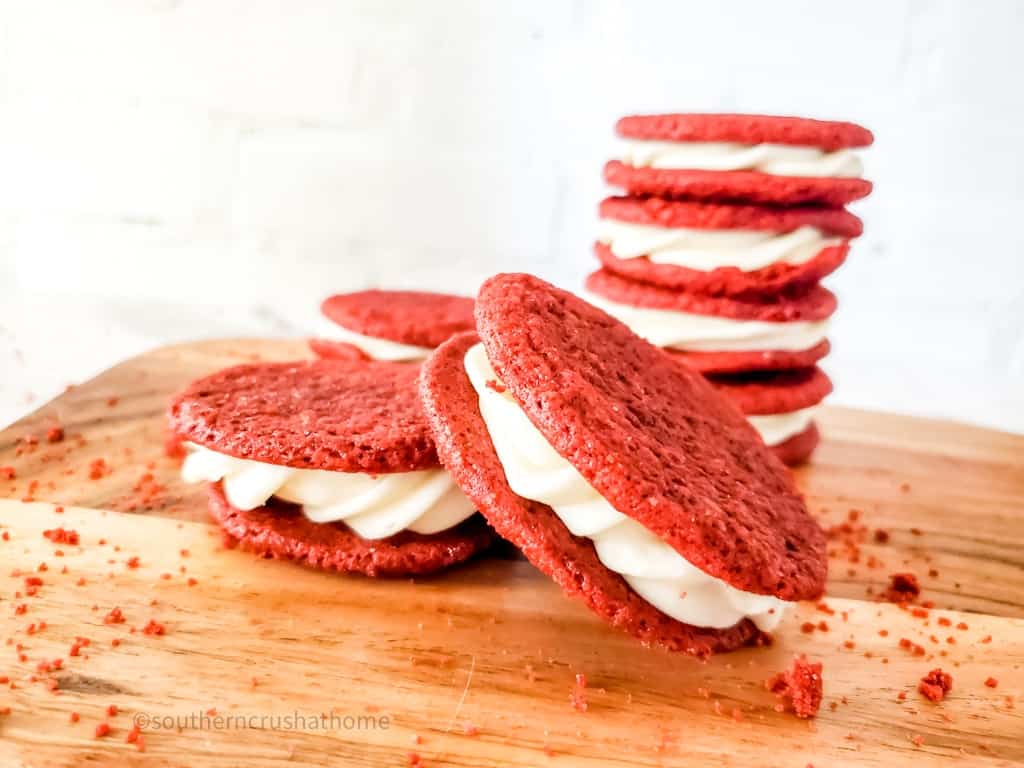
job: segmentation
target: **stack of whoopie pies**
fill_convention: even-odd
[[[438,295],[376,292],[331,297],[323,312],[345,330],[317,361],[236,365],[195,382],[173,399],[170,426],[189,451],[182,469],[185,480],[209,483],[209,509],[229,540],[264,557],[291,559],[312,567],[378,576],[428,573],[452,566],[480,552],[499,535],[519,547],[530,562],[603,619],[645,642],[701,656],[764,641],[793,602],[821,596],[827,569],[825,538],[779,459],[767,448],[738,406],[699,373],[680,363],[600,309],[531,275],[503,274],[486,281],[475,301]],[[735,402],[763,402],[758,384],[751,379],[733,385]],[[814,368],[786,375],[809,378],[793,385],[822,387]]]
[[[836,307],[836,297],[819,283],[845,261],[851,240],[862,233],[862,222],[843,206],[870,193],[872,184],[860,177],[863,169],[854,149],[872,144],[872,133],[856,124],[798,118],[723,114],[668,114],[622,117],[615,128],[625,142],[620,159],[608,162],[604,170],[605,180],[628,194],[601,202],[596,254],[603,267],[586,278],[587,298],[684,363],[705,374],[714,386],[736,401],[765,441],[786,463],[796,464],[808,458],[819,441],[813,413],[833,385],[816,364],[829,352],[828,321]]]

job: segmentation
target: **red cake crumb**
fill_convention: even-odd
[[[104,624],[120,624],[125,622],[125,618],[120,608],[115,606],[104,618]]]
[[[90,463],[88,477],[92,480],[98,480],[110,474],[112,470],[103,458],[99,458],[94,460]]]
[[[153,473],[148,471],[141,475],[132,487],[132,494],[118,504],[118,508],[128,511],[136,511],[140,509],[149,510],[157,508],[163,503],[166,487],[162,484],[157,482]]]
[[[59,426],[54,426],[47,431],[46,438],[48,443],[58,443],[64,441],[65,433],[63,428]]]
[[[108,717],[116,716],[118,713],[118,707],[112,704],[107,706],[106,713]]]
[[[797,717],[806,719],[814,717],[819,709],[822,698],[822,664],[809,662],[802,656],[796,656],[790,670],[778,673],[766,681],[766,688],[774,693],[781,699],[788,700]]]
[[[924,647],[911,641],[907,638],[900,638],[899,645],[903,649],[912,651],[914,655],[919,656],[925,655],[925,651]]]
[[[137,556],[133,556],[126,561],[126,566],[130,569],[137,569],[140,565],[140,558]]]
[[[161,636],[165,634],[166,630],[164,625],[153,619],[151,619],[144,627],[142,631],[144,635],[157,636]]]
[[[104,722],[97,725],[94,733],[96,738],[103,738],[110,734],[111,730],[111,726],[107,723]]]
[[[904,603],[908,602],[920,594],[920,587],[917,579],[915,575],[911,573],[897,573],[890,576],[890,585],[885,594],[885,598],[890,602],[897,603]]]
[[[923,736],[919,734],[916,734],[911,737],[911,740],[914,745],[919,747],[923,745],[924,741]]]
[[[992,688],[996,688],[998,685],[998,680],[993,677],[988,677],[984,682],[985,686]]]
[[[933,702],[937,702],[942,701],[947,693],[952,689],[953,681],[951,675],[942,671],[939,667],[932,670],[924,677],[920,681],[918,687],[919,692],[926,698]]]
[[[78,712],[71,712],[69,719],[71,723],[75,723],[79,722],[80,716]]]
[[[57,528],[43,531],[43,536],[54,543],[65,544],[73,546],[79,544],[79,534],[73,530],[61,528]]]
[[[494,379],[489,379],[484,383],[488,388],[498,393],[503,393],[508,390],[503,384],[498,381]]]
[[[0,466],[0,479],[8,480],[12,480],[16,478],[16,472],[14,466]]]

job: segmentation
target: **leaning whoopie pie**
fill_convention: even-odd
[[[606,164],[603,174],[607,182],[632,194],[684,199],[786,205],[810,203],[838,207],[870,194],[872,183],[861,178],[863,167],[854,149],[872,144],[872,132],[856,124],[794,117],[726,114],[663,114],[620,118],[615,130],[624,141],[621,157]]]
[[[708,377],[714,387],[737,405],[768,446],[785,464],[795,465],[807,460],[821,438],[814,420],[824,398],[830,394],[833,388],[831,380],[819,367],[785,371],[755,372],[730,376],[715,375]]]
[[[846,210],[804,206],[787,208],[621,197],[610,197],[601,202],[596,253],[605,268],[625,278],[681,290],[712,295],[764,295],[810,287],[844,263],[850,239],[862,233],[862,221]]]
[[[358,292],[331,296],[321,304],[323,319],[320,330],[320,337],[309,340],[310,347],[319,357],[342,359],[371,359],[397,361],[422,361],[440,344],[451,336],[474,328],[472,298],[439,293],[411,291],[367,290]]]
[[[419,365],[370,361],[323,360],[302,362],[245,364],[225,369],[192,383],[172,401],[169,415],[171,430],[189,449],[181,471],[185,482],[209,482],[209,511],[230,538],[261,556],[290,559],[318,568],[380,576],[429,573],[465,560],[491,543],[494,536],[471,503],[442,468],[416,392]]]
[[[828,350],[827,334],[830,318],[837,306],[836,296],[819,284],[796,293],[783,293],[762,297],[709,296],[674,290],[624,278],[604,268],[589,275],[585,282],[587,300],[627,324],[637,333],[702,372],[715,373],[787,369],[813,366]]]
[[[531,562],[605,620],[646,642],[702,656],[757,641],[776,626],[792,601],[817,598],[823,591],[827,567],[824,533],[808,513],[787,472],[735,406],[701,376],[680,365],[603,311],[531,275],[509,274],[493,277],[481,287],[476,306],[477,332],[460,335],[443,344],[423,366],[420,389],[443,464],[500,535],[517,545]]]

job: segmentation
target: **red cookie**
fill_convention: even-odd
[[[714,296],[750,296],[767,295],[781,292],[806,290],[834,271],[844,263],[849,250],[848,243],[825,247],[816,256],[801,264],[777,263],[754,271],[744,271],[734,267],[721,267],[707,272],[676,265],[652,263],[646,256],[623,259],[617,258],[607,245],[599,242],[595,244],[595,253],[605,268],[625,278],[669,288]]]
[[[787,413],[811,407],[819,403],[832,392],[833,386],[828,376],[818,366],[796,370],[749,373],[744,375],[724,376],[717,375],[708,377],[713,386],[737,405],[745,415],[761,415]]]
[[[420,386],[427,414],[435,430],[439,450],[446,467],[469,498],[475,503],[499,535],[516,545],[533,565],[554,580],[569,596],[583,601],[598,616],[646,643],[701,656],[735,649],[758,640],[761,634],[749,619],[724,631],[687,625],[666,615],[635,593],[620,575],[606,568],[600,561],[590,540],[572,535],[549,506],[518,496],[510,489],[478,408],[478,397],[462,366],[466,351],[479,340],[470,332],[451,339],[439,348],[425,364]]]
[[[611,161],[605,166],[604,175],[608,182],[633,194],[695,199],[792,205],[810,203],[838,207],[870,194],[872,183],[858,178],[785,176],[745,170],[725,171],[636,167],[617,161]],[[805,118],[730,114],[667,114],[623,117],[615,126],[619,135],[633,139],[678,142],[726,142],[747,145],[784,144],[817,148],[827,152],[870,145],[873,140],[872,132],[852,123],[814,120]]]
[[[342,523],[314,523],[305,517],[298,506],[274,498],[265,506],[246,511],[235,508],[225,499],[220,483],[209,485],[209,511],[232,541],[264,558],[287,559],[318,569],[365,574],[372,577],[401,576],[431,573],[467,560],[490,545],[496,537],[478,514],[451,529],[427,536],[405,531],[386,539],[364,540]]]
[[[742,320],[752,320],[772,322],[811,321],[824,320],[834,312],[837,303],[834,294],[820,285],[813,285],[807,291],[746,298],[709,296],[679,291],[626,279],[606,269],[601,269],[589,275],[584,286],[594,294],[616,303],[638,307],[668,310]]]
[[[225,369],[192,383],[171,402],[170,423],[175,437],[235,457],[295,468],[374,474],[384,474],[437,468],[441,465],[417,393],[419,365],[357,360],[320,360],[309,362],[248,364]],[[210,512],[230,536],[263,556],[293,559],[319,568],[383,575],[425,573],[464,560],[491,542],[492,536],[478,515],[448,530],[426,536],[404,531],[387,539],[365,540],[343,523],[317,523],[306,518],[299,506],[271,498],[267,505],[243,512],[227,503],[219,483],[210,487]]]
[[[814,367],[804,369],[773,372],[762,372],[729,376],[710,376],[709,380],[717,390],[728,397],[748,416],[783,414],[808,408],[818,404],[832,391],[832,382],[820,368]],[[819,432],[812,421],[806,428],[769,448],[786,464],[799,464],[808,459],[819,441]]]
[[[762,204],[789,205],[813,204],[838,208],[869,195],[873,188],[872,182],[863,179],[850,177],[818,177],[782,176],[752,171],[721,171],[670,169],[631,166],[615,159],[605,164],[603,175],[608,184],[622,189],[631,195],[698,200]]]
[[[670,349],[663,350],[668,354],[699,372],[707,374],[731,374],[755,371],[771,371],[810,367],[826,356],[830,350],[830,342],[826,339],[808,350],[731,351],[693,352]]]
[[[814,451],[820,440],[820,434],[816,425],[813,421],[806,429],[783,442],[769,448],[784,463],[791,466],[799,465],[807,460]]]
[[[477,324],[489,358],[506,388],[544,437],[613,507],[652,531],[696,567],[738,589],[793,600],[818,596],[823,588],[826,568],[823,533],[808,513],[781,463],[768,451],[739,411],[698,375],[688,372],[613,318],[577,298],[529,275],[500,275],[484,283],[477,301]],[[500,533],[522,548],[527,558],[607,620],[644,640],[699,654],[734,648],[759,636],[748,619],[726,630],[699,629],[668,618],[633,593],[617,575],[601,565],[588,541],[573,537],[548,507],[516,497],[508,487],[476,405],[477,397],[463,369],[463,356],[475,340],[470,336],[451,340],[425,364],[420,388],[442,457],[458,483]]]
[[[368,361],[372,359],[368,354],[358,347],[351,343],[315,338],[311,338],[306,342],[317,357],[325,359],[354,360]]]
[[[456,333],[474,329],[473,300],[466,297],[437,293],[410,291],[368,290],[354,293],[334,295],[325,300],[321,306],[322,313],[330,320],[346,329],[362,335],[384,339],[404,344],[429,348],[435,347]]]
[[[863,231],[863,222],[847,210],[807,206],[787,208],[776,208],[754,205],[726,205],[713,203],[619,196],[604,198],[599,207],[599,217],[640,225],[670,228],[762,230],[783,233],[805,226],[815,227],[830,235],[847,238],[858,237]]]
[[[349,360],[320,360],[311,362],[246,364],[225,369],[192,383],[171,402],[170,427],[179,438],[231,456],[297,468],[370,473],[404,472],[439,466],[435,449],[417,394],[418,364]]]
[[[747,145],[768,144],[782,144],[815,147],[827,152],[871,145],[874,135],[867,129],[853,123],[837,121],[825,121],[799,117],[742,114],[723,114],[677,113],[671,114],[626,116],[617,121],[616,130],[619,135],[633,139],[681,142],[727,142]]]

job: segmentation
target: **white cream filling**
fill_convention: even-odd
[[[405,344],[386,339],[360,334],[330,321],[325,318],[320,318],[319,336],[334,341],[349,343],[359,348],[373,359],[385,361],[419,361],[424,360],[433,352],[431,348]]]
[[[240,510],[248,510],[264,505],[272,496],[301,505],[305,517],[316,523],[343,522],[365,540],[386,538],[406,529],[421,534],[433,534],[453,527],[474,514],[475,509],[444,469],[435,469],[376,475],[293,468],[233,457],[193,444],[188,444],[189,454],[182,465],[182,479],[188,483],[221,481],[227,501]]]
[[[828,153],[820,148],[766,143],[754,145],[726,142],[686,142],[625,140],[621,156],[622,162],[635,167],[648,167],[662,169],[723,171],[747,170],[782,176],[821,177],[862,177],[863,165],[857,154],[848,148]]]
[[[620,304],[588,292],[583,295],[585,300],[623,322],[635,332],[657,346],[686,351],[759,351],[774,350],[800,351],[810,349],[826,338],[830,320],[777,322],[742,320]]]
[[[486,382],[499,381],[480,343],[469,349],[463,363],[478,397],[482,416],[511,489],[518,495],[549,505],[573,535],[592,539],[598,558],[609,569],[620,574],[639,596],[670,617],[697,627],[728,628],[749,617],[761,630],[769,631],[776,627],[789,603],[770,596],[754,594],[737,589],[695,567],[647,528],[614,509],[569,462],[553,449],[508,393],[495,391]]]
[[[766,445],[775,446],[804,431],[812,422],[820,407],[817,405],[790,412],[776,414],[747,416],[748,420],[761,436]]]
[[[841,243],[843,239],[827,237],[819,228],[806,226],[784,233],[750,230],[718,230],[687,228],[671,228],[635,224],[611,219],[601,219],[598,224],[598,240],[607,245],[615,256],[621,259],[630,259],[645,256],[653,263],[674,265],[701,271],[710,271],[723,267],[735,267],[747,273],[776,264],[798,265],[810,261],[824,248]]]

